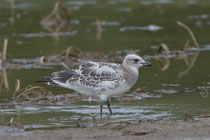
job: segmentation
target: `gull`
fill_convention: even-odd
[[[139,68],[145,66],[152,67],[151,63],[144,60],[139,56],[135,54],[129,54],[124,57],[122,64],[99,62],[88,61],[84,62],[80,65],[78,69],[71,69],[63,65],[68,69],[57,72],[52,73],[52,76],[38,76],[37,78],[44,80],[38,82],[45,82],[49,85],[53,85],[71,89],[82,94],[86,96],[99,98],[100,104],[100,118],[102,118],[102,110],[105,100],[111,116],[112,112],[110,105],[110,97],[126,92],[130,90],[130,88],[134,86],[139,76]]]

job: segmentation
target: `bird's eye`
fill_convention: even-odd
[[[138,59],[133,59],[133,62],[136,63],[140,60]]]

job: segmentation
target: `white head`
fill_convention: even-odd
[[[138,70],[140,67],[147,66],[151,67],[153,65],[149,62],[147,62],[144,60],[139,56],[135,54],[128,54],[124,59],[122,65],[125,67],[129,67],[133,69]]]

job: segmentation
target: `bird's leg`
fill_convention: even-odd
[[[102,113],[103,105],[103,101],[101,101],[100,104],[100,117],[102,120]]]
[[[110,100],[108,98],[107,100],[107,104],[110,114],[111,116],[112,114],[112,112],[110,104]]]

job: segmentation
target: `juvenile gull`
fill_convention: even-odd
[[[122,64],[111,63],[99,62],[95,62],[89,61],[84,63],[80,65],[78,69],[69,69],[61,71],[52,73],[53,77],[46,77],[38,76],[39,79],[43,79],[48,85],[54,85],[74,90],[84,95],[89,96],[95,97],[99,98],[100,102],[100,116],[102,119],[102,109],[104,101],[106,101],[110,114],[112,114],[112,110],[111,110],[109,98],[112,96],[121,94],[128,91],[136,82],[138,78],[139,74],[138,69],[144,66],[151,66],[151,63],[145,61],[139,56],[135,54],[128,54],[124,59]]]

